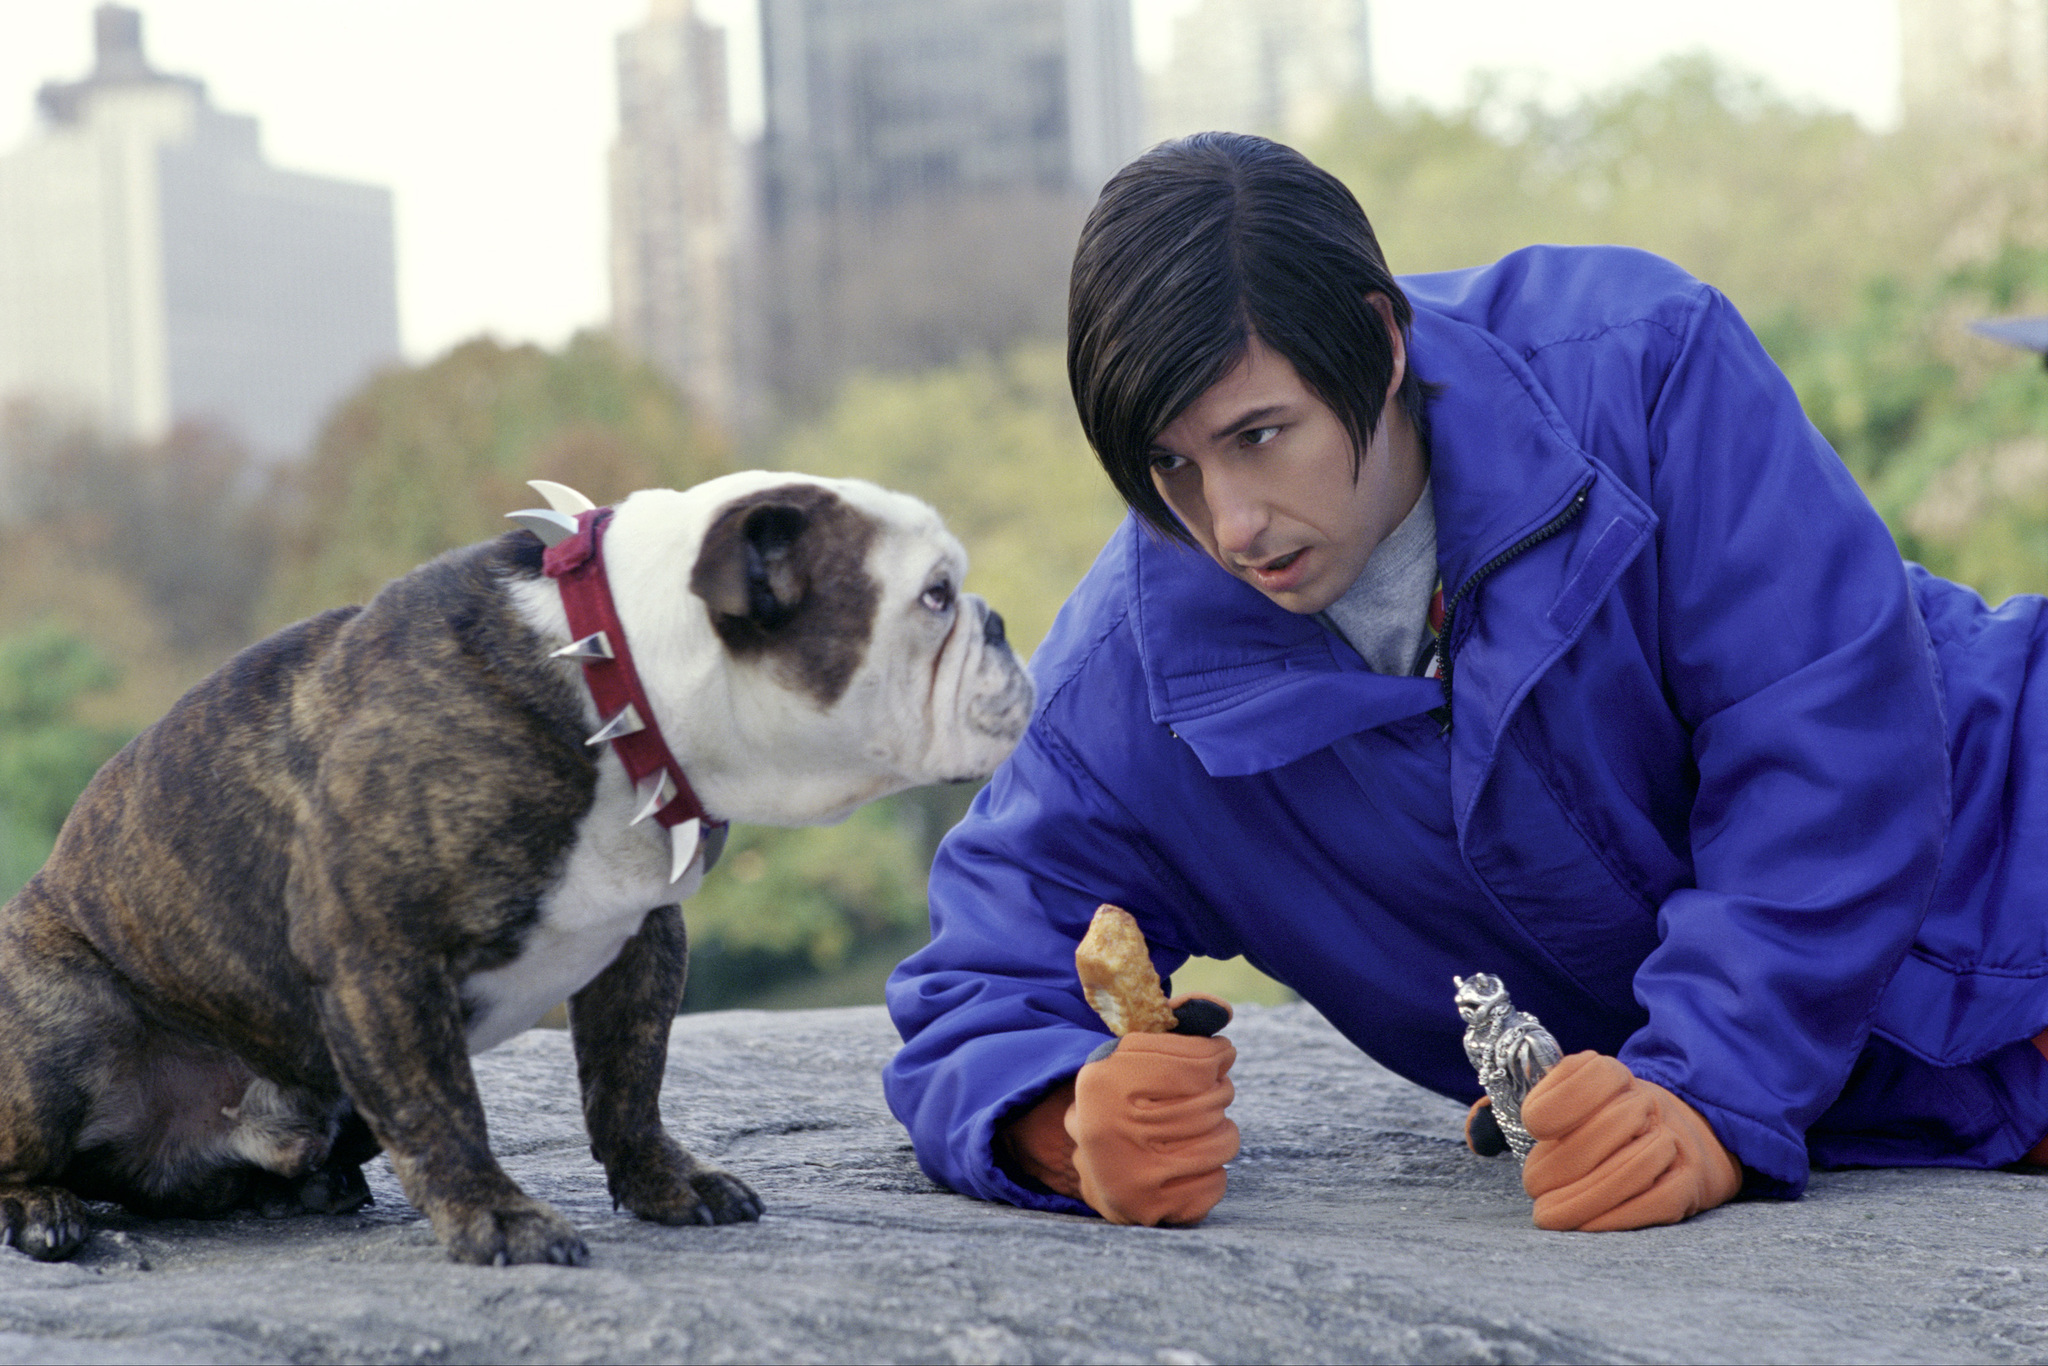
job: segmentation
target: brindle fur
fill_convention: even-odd
[[[392,584],[365,608],[333,610],[244,650],[108,763],[79,800],[47,865],[0,913],[0,1237],[43,1259],[70,1255],[87,1236],[81,1195],[153,1213],[214,1214],[251,1203],[270,1211],[351,1209],[369,1197],[358,1168],[382,1143],[408,1196],[460,1261],[581,1263],[586,1248],[570,1224],[519,1190],[491,1155],[465,1040],[464,977],[514,960],[593,800],[597,775],[578,692],[506,600],[505,580],[539,575],[540,545],[523,531],[447,555]],[[655,909],[617,959],[573,997],[571,1017],[589,1132],[617,1204],[663,1223],[757,1218],[761,1206],[742,1183],[691,1158],[663,1131],[656,1108],[668,1025],[681,998],[686,952],[680,912]]]

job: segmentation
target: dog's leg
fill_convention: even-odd
[[[91,1226],[83,1203],[70,1191],[49,1183],[69,1162],[76,1119],[84,1114],[88,1103],[85,1091],[44,1049],[32,1049],[0,1060],[0,1247],[12,1246],[38,1260],[53,1261],[70,1257],[85,1243]]]
[[[408,1199],[428,1216],[452,1259],[481,1264],[544,1262],[579,1266],[587,1260],[587,1246],[569,1223],[548,1206],[527,1196],[503,1171],[489,1150],[484,1113],[469,1061],[457,990],[445,973],[427,962],[338,961],[321,996],[321,1012],[332,1054],[354,1105],[388,1153]]]
[[[661,1123],[658,1105],[671,1027],[682,997],[688,959],[684,923],[678,906],[656,908],[609,966],[569,1000],[569,1013],[585,1117],[594,1157],[604,1166],[614,1203],[647,1220],[668,1224],[727,1223],[758,1219],[762,1202],[742,1181],[695,1158],[674,1141]]]
[[[57,1061],[25,1039],[32,1047],[0,1060],[0,1246],[12,1246],[38,1260],[53,1261],[71,1257],[87,1241],[90,1225],[84,1205],[72,1192],[46,1182],[68,1162],[75,1119],[86,1111],[85,1089],[50,1063]],[[0,979],[0,997],[11,996],[10,983]]]
[[[86,1242],[90,1226],[83,1200],[60,1183],[77,1156],[81,1133],[133,1046],[139,1025],[130,1003],[93,952],[49,910],[49,895],[38,879],[5,906],[0,923],[0,1246],[11,1246],[41,1261],[69,1258]]]

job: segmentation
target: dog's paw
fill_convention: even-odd
[[[573,1227],[553,1210],[534,1201],[523,1205],[452,1212],[434,1222],[451,1259],[481,1265],[541,1263],[580,1267],[588,1261],[588,1247]]]
[[[0,1246],[10,1245],[40,1261],[55,1261],[70,1257],[84,1245],[91,1227],[83,1203],[69,1191],[53,1187],[19,1186],[0,1190]]]
[[[719,1169],[706,1167],[701,1169],[691,1177],[691,1184],[705,1208],[711,1212],[711,1223],[725,1224],[758,1220],[765,1209],[760,1197],[743,1181]]]
[[[763,1210],[761,1199],[743,1182],[721,1170],[683,1158],[674,1162],[634,1166],[616,1176],[611,1183],[615,1202],[643,1220],[672,1225],[714,1225],[758,1220]]]

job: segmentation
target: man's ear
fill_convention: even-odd
[[[809,571],[800,543],[812,520],[807,510],[789,503],[765,502],[730,508],[715,520],[704,541],[691,577],[691,588],[703,599],[722,626],[745,623],[764,633],[776,630],[792,618],[810,590]]]
[[[1406,373],[1406,339],[1396,319],[1392,301],[1385,293],[1374,292],[1366,294],[1366,301],[1379,315],[1388,333],[1392,355],[1391,378],[1386,402],[1391,403],[1398,392]]]

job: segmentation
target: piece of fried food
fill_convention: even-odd
[[[1076,953],[1076,965],[1085,997],[1114,1035],[1173,1032],[1178,1021],[1165,996],[1143,936],[1134,918],[1121,908],[1105,903],[1098,910]]]

